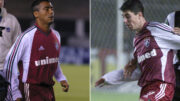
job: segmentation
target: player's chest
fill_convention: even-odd
[[[136,48],[135,53],[139,56],[148,52],[150,52],[154,49],[157,49],[158,47],[158,46],[153,36],[147,36],[143,37],[137,37],[135,40],[135,44],[134,42],[135,46],[135,50]]]
[[[57,38],[52,34],[47,36],[42,34],[36,34],[34,37],[32,45],[32,53],[35,54],[42,56],[58,56],[60,51],[60,44]]]
[[[159,56],[158,54],[159,50],[158,45],[157,46],[156,42],[153,37],[149,36],[150,37],[145,37],[138,41],[140,42],[136,43],[135,47],[135,51],[134,54],[136,57],[138,61],[138,63],[141,63],[139,64],[144,63],[142,62],[148,60],[149,63],[152,57],[153,58]]]

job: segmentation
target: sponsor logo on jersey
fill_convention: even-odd
[[[157,56],[156,50],[155,49],[151,50],[153,51],[147,52],[144,54],[140,56],[138,56],[138,63],[140,63],[145,60],[155,56]]]
[[[50,64],[56,63],[60,60],[59,59],[58,57],[54,58],[45,57],[47,58],[35,61],[35,66],[38,66],[36,67],[45,65]]]
[[[43,46],[41,45],[38,50],[40,51],[45,50]]]
[[[144,43],[145,47],[149,47],[150,43],[150,39],[148,38],[144,40]]]

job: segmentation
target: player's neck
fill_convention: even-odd
[[[143,29],[145,24],[146,24],[146,20],[147,19],[143,18],[142,19],[140,22],[139,29],[138,28],[135,32],[137,33],[135,34],[139,34]]]
[[[45,24],[38,21],[36,21],[36,23],[40,28],[41,30],[45,32],[49,32],[50,30],[50,24]]]

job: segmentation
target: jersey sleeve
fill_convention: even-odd
[[[25,46],[28,46],[24,43],[28,43],[22,38],[23,36],[24,35],[20,35],[17,39],[16,41],[11,48],[6,58],[4,66],[4,71],[6,78],[10,83],[11,84],[10,88],[11,90],[10,94],[11,93],[14,101],[15,100],[18,98],[21,98],[22,96],[19,89],[19,84],[18,75],[19,77],[18,63],[21,59],[21,56],[22,58],[24,51],[25,53]]]
[[[136,68],[133,72],[131,76],[127,78],[124,78],[123,72],[125,71],[123,69],[117,70],[112,71],[108,73],[101,77],[104,78],[106,83],[111,84],[120,84],[124,81],[133,81],[138,80],[141,74],[141,72],[139,68]]]
[[[158,26],[154,26],[158,28],[150,27],[149,28],[156,41],[159,46],[161,46],[162,49],[165,48],[176,50],[179,50],[180,48],[180,36],[173,33],[172,31],[173,29],[169,26],[165,24],[162,24]]]
[[[59,82],[64,80],[68,81],[67,80],[62,71],[59,63],[58,62],[58,66],[56,71],[54,75],[57,81]]]
[[[168,15],[165,20],[165,23],[170,26],[173,27],[174,27],[175,23],[174,24],[175,12],[173,12],[169,14]]]
[[[120,84],[124,77],[123,76],[123,69],[119,70],[116,70],[109,72],[103,76],[102,77],[105,81],[106,83],[111,84]]]
[[[64,80],[68,81],[67,80],[65,76],[62,71],[60,64],[60,60],[58,63],[57,69],[54,75],[57,81],[59,82]],[[61,43],[61,39],[60,35],[57,31],[53,30],[55,32],[56,36],[58,38],[60,45]],[[59,61],[60,59],[60,54],[59,56]]]

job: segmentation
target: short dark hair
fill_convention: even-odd
[[[38,5],[42,2],[47,1],[45,2],[50,2],[50,0],[34,0],[31,6],[32,14],[34,11],[38,11],[37,5]]]
[[[143,16],[144,14],[144,9],[143,5],[140,0],[128,0],[124,2],[120,9],[124,12],[130,10],[130,11],[135,13],[136,15],[138,12],[142,12]]]

